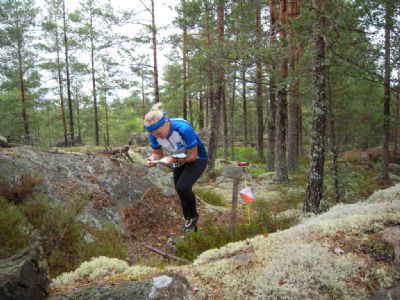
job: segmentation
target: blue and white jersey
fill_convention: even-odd
[[[183,119],[173,118],[169,119],[171,126],[171,130],[167,138],[168,139],[156,138],[150,134],[150,144],[153,149],[159,149],[161,148],[173,154],[184,153],[188,150],[193,148],[197,146],[198,154],[196,159],[207,159],[207,154],[205,146],[202,142],[193,128],[189,122]]]

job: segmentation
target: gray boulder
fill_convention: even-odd
[[[109,285],[105,284],[79,288],[75,289],[72,293],[63,295],[58,295],[50,297],[49,300],[70,300],[74,299],[97,300],[106,300],[110,299],[117,300],[131,300],[163,299],[168,300],[172,299],[177,300],[185,300],[194,299],[190,286],[186,278],[176,274],[165,274],[148,280],[140,281],[123,282],[123,283]]]
[[[42,248],[38,242],[36,242],[16,254],[6,259],[0,260],[0,299],[37,300],[43,299],[49,295],[49,283],[47,262],[44,257]]]

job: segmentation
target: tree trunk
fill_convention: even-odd
[[[154,96],[155,102],[160,102],[159,94],[158,77],[157,55],[157,42],[156,38],[157,32],[155,21],[155,17],[154,0],[151,0],[151,6],[152,26],[152,40],[153,56],[153,60],[154,80]]]
[[[24,133],[23,142],[29,144],[30,142],[30,136],[29,127],[28,116],[26,108],[26,99],[25,95],[24,78],[23,66],[22,53],[21,54],[22,48],[22,42],[20,39],[17,46],[18,58],[19,75],[21,99],[21,107],[22,117],[24,125]]]
[[[232,90],[232,94],[230,106],[230,138],[229,136],[230,151],[231,157],[229,158],[233,161],[235,160],[234,149],[234,139],[235,133],[234,135],[235,121],[235,117],[234,119],[235,113],[235,108],[236,88],[236,81],[237,65],[237,61],[235,61],[234,68],[233,79]]]
[[[63,80],[61,70],[60,57],[59,40],[59,36],[58,27],[56,30],[56,35],[57,55],[57,65],[58,81],[59,91],[60,101],[61,117],[63,126],[64,136],[64,146],[67,147],[68,145],[68,137],[66,121],[65,114],[64,98],[63,91]]]
[[[187,29],[185,15],[185,0],[181,1],[183,13],[183,33],[182,37],[183,59],[182,63],[183,67],[183,119],[187,119],[187,91],[188,87],[187,70]]]
[[[270,99],[269,104],[268,127],[267,148],[267,152],[266,163],[268,171],[274,171],[275,153],[275,135],[276,107],[276,89],[274,76],[275,68],[274,63],[275,62],[271,61],[270,71],[269,88]],[[269,0],[270,20],[270,49],[271,53],[276,43],[276,23],[275,4],[275,0]]]
[[[398,137],[400,121],[400,75],[398,72],[398,85],[397,92],[396,111],[396,116],[395,131],[394,136],[395,134],[394,143],[394,149],[395,159],[396,163],[399,163],[400,159],[400,153],[398,143]]]
[[[303,140],[303,128],[302,123],[303,125],[303,119],[302,108],[301,103],[298,108],[299,112],[298,111],[299,121],[299,155],[301,156],[305,155],[305,152]]]
[[[142,120],[144,120],[145,116],[145,99],[144,82],[144,70],[142,65],[141,67],[141,89],[142,107]],[[144,125],[143,126],[143,132],[145,132],[146,131]]]
[[[390,131],[390,72],[391,74],[390,65],[390,41],[391,7],[391,0],[387,0],[385,11],[385,41],[384,76],[384,97],[383,120],[383,140],[382,159],[381,174],[381,178],[386,180],[389,179],[389,153]]]
[[[110,146],[110,142],[109,125],[108,111],[107,96],[107,90],[105,90],[104,97],[105,112],[106,126],[106,147],[108,147]]]
[[[206,36],[205,46],[208,54],[207,55],[206,69],[207,75],[207,84],[206,107],[206,123],[207,128],[210,123],[210,110],[213,106],[214,100],[214,82],[213,71],[212,60],[209,53],[211,48],[212,40],[211,41],[210,16],[210,8],[207,0],[205,3],[205,11],[206,9],[205,15],[206,19],[205,30],[205,38]]]
[[[230,238],[233,242],[235,235],[235,230],[237,218],[237,206],[238,198],[239,184],[241,176],[241,172],[234,177],[234,178],[232,190],[232,203],[231,210],[230,223],[229,230]]]
[[[330,130],[332,159],[332,163],[331,170],[333,183],[335,194],[335,199],[336,203],[340,202],[339,184],[338,175],[338,157],[337,142],[336,135],[335,116],[333,112],[334,111],[333,107],[332,94],[331,83],[329,71],[329,68],[327,68],[327,72],[328,94],[328,105],[327,110]]]
[[[291,38],[290,37],[291,43],[290,47],[291,51],[291,61],[290,65],[292,76],[290,91],[289,115],[288,120],[289,120],[288,133],[288,170],[294,170],[298,168],[299,160],[299,124],[299,105],[300,107],[299,98],[299,77],[297,73],[297,67],[299,60],[299,46],[296,41],[297,32],[293,29],[292,22],[298,18],[299,14],[298,0],[288,1],[288,9],[289,27]]]
[[[77,118],[78,134],[78,140],[81,141],[82,141],[81,131],[80,120],[80,116],[79,101],[77,83],[76,85],[75,95],[76,103],[76,110]]]
[[[97,101],[96,80],[95,72],[94,57],[94,42],[93,21],[93,16],[92,5],[90,8],[90,29],[91,51],[91,64],[92,86],[92,91],[94,104],[95,128],[95,143],[98,147],[99,145],[99,120],[98,105]]]
[[[204,128],[205,124],[204,123],[204,108],[203,103],[204,99],[203,92],[200,92],[199,95],[199,113],[198,117],[199,129],[200,129]]]
[[[263,128],[264,130],[263,121],[263,96],[262,63],[262,56],[261,52],[263,48],[262,45],[262,40],[261,17],[261,0],[257,0],[255,4],[256,4],[256,43],[258,46],[258,50],[256,54],[256,108],[256,141],[257,157],[258,161],[263,161]]]
[[[247,147],[249,143],[248,130],[248,119],[247,104],[246,85],[246,68],[243,64],[241,71],[242,85],[242,100],[243,120],[243,143],[245,147]]]
[[[287,117],[287,94],[285,82],[281,83],[278,90],[277,97],[276,131],[275,150],[275,161],[276,183],[289,183],[286,154]],[[286,0],[280,0],[280,38],[284,48],[286,46]],[[281,59],[280,68],[280,75],[282,82],[286,80],[288,73],[288,59],[285,54]]]
[[[222,105],[223,125],[223,157],[226,161],[228,158],[228,132],[227,113],[227,107],[225,89],[225,81],[223,84],[221,101]]]
[[[217,93],[215,98],[212,103],[211,124],[211,131],[209,141],[209,152],[208,169],[213,169],[215,164],[218,142],[219,123],[220,115],[220,110],[222,99],[224,95],[223,88],[224,90],[224,68],[220,57],[219,60],[216,64],[215,69],[218,77],[217,80]],[[224,30],[224,0],[218,0],[217,9],[217,42],[219,47],[223,48]]]
[[[312,116],[311,149],[311,156],[310,167],[303,210],[307,212],[311,212],[318,213],[323,191],[324,164],[326,116],[326,100],[325,47],[325,39],[322,31],[323,25],[323,18],[321,14],[321,10],[324,0],[311,0],[312,7],[314,8],[315,16],[313,27],[313,42],[314,46],[312,68],[313,66],[313,93]]]
[[[193,96],[190,92],[189,94],[188,99],[188,105],[189,119],[190,123],[194,125],[193,113],[193,109],[192,105],[193,101],[192,102],[193,98]]]
[[[69,125],[71,142],[70,146],[75,146],[74,127],[73,108],[71,92],[71,86],[70,77],[69,66],[68,41],[67,34],[66,19],[66,15],[65,0],[63,0],[63,28],[65,56],[66,71],[67,89],[68,106],[69,112]]]

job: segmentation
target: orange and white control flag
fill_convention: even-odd
[[[246,187],[239,192],[240,196],[245,203],[250,203],[254,201],[255,197],[253,192],[251,188],[250,187]]]

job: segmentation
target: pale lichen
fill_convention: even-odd
[[[161,270],[157,268],[137,265],[129,266],[127,262],[116,258],[111,258],[103,256],[93,258],[89,261],[83,263],[73,272],[64,273],[52,280],[51,288],[56,289],[66,285],[70,285],[82,281],[88,281],[105,280],[109,281],[122,280],[139,280],[147,275],[156,273]]]
[[[188,278],[191,284],[200,288],[199,298],[248,299],[365,299],[369,296],[365,288],[371,278],[378,277],[384,286],[391,282],[391,277],[381,271],[373,272],[369,266],[375,262],[366,256],[351,252],[339,255],[332,250],[335,245],[331,240],[338,232],[355,238],[378,231],[388,224],[400,224],[400,183],[394,187],[375,193],[369,200],[347,205],[339,204],[326,213],[315,216],[308,216],[302,223],[287,230],[273,233],[267,236],[261,235],[246,241],[229,244],[219,249],[209,250],[198,257],[192,265],[175,269]],[[236,257],[241,253],[248,254],[249,259],[240,261]]]

